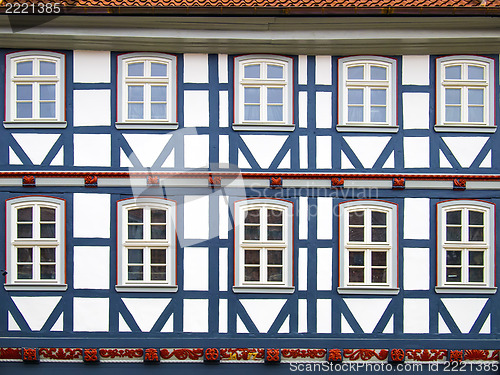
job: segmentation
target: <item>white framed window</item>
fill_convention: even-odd
[[[438,202],[437,207],[437,223],[438,251],[437,256],[438,270],[436,292],[441,293],[496,293],[495,280],[495,233],[495,207],[492,203],[470,200],[452,200],[454,201]]]
[[[494,132],[496,128],[494,118],[494,59],[478,56],[447,56],[436,59],[436,103],[436,131],[481,132]]]
[[[66,127],[65,116],[65,56],[60,53],[41,51],[25,51],[6,54],[6,109],[4,127],[9,128],[31,127],[38,128],[61,128]]]
[[[235,284],[233,288],[233,292],[254,293],[293,293],[294,289],[293,284],[293,202],[276,199],[249,199],[235,202]]]
[[[293,60],[289,57],[269,55],[247,55],[235,57],[234,69],[235,80],[234,95],[234,130],[267,130],[288,131],[294,129],[293,120]]]
[[[339,206],[339,219],[340,223],[339,242],[339,284],[338,293],[343,294],[395,294],[399,292],[397,277],[398,272],[397,223],[398,208],[396,204],[388,202],[372,200],[343,202]]]
[[[118,95],[117,100],[118,110],[116,127],[120,129],[174,129],[178,128],[177,117],[177,79],[176,75],[177,69],[177,56],[160,53],[131,53],[118,56]]]
[[[339,123],[337,127],[337,131],[352,131],[397,132],[398,128],[396,115],[397,101],[397,75],[396,60],[391,58],[375,56],[353,56],[339,59]]]
[[[117,267],[118,273],[116,291],[152,291],[173,292],[177,291],[176,277],[176,204],[172,201],[160,198],[131,198],[117,202],[117,248]]]
[[[6,250],[7,270],[6,290],[67,290],[65,271],[65,203],[64,199],[41,196],[27,196],[6,200],[6,222],[7,246]]]

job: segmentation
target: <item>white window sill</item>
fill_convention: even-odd
[[[475,133],[495,133],[497,128],[496,126],[488,125],[484,125],[462,124],[452,124],[448,125],[436,124],[433,129],[437,132],[452,132]]]
[[[27,120],[25,121],[3,121],[4,128],[10,129],[11,128],[15,129],[16,128],[38,128],[36,129],[45,128],[67,128],[67,121],[54,121],[32,120]]]
[[[136,130],[144,129],[159,130],[173,130],[178,129],[179,125],[175,122],[116,122],[115,125],[116,129],[125,130],[129,129]]]
[[[435,292],[439,294],[447,293],[452,294],[495,294],[498,288],[494,287],[471,286],[463,285],[457,285],[455,286],[435,286]]]
[[[6,291],[66,291],[68,287],[67,284],[57,284],[37,283],[25,284],[18,283],[14,284],[5,284],[4,287]]]
[[[116,285],[114,289],[118,292],[163,292],[172,293],[177,292],[179,286],[175,285],[163,285],[141,284],[137,284],[135,285]]]
[[[396,125],[386,125],[364,124],[357,125],[337,124],[336,128],[338,132],[363,132],[386,133],[397,133],[400,127]]]
[[[338,287],[337,290],[338,294],[356,294],[377,295],[398,295],[400,288],[379,287],[357,286],[355,287]]]
[[[238,131],[292,131],[296,128],[294,124],[275,124],[263,122],[261,123],[234,123],[232,126],[233,130]]]
[[[277,294],[281,293],[282,294],[293,294],[295,290],[295,287],[285,286],[265,285],[259,286],[254,285],[250,286],[233,286],[232,290],[235,293],[254,293],[273,294],[271,293]]]

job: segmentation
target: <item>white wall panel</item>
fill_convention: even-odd
[[[93,51],[75,50],[73,53],[73,64],[74,68],[73,73],[73,78],[75,83],[106,83],[110,82],[110,51]]]
[[[73,236],[77,238],[110,238],[110,194],[86,193],[75,193],[73,201]]]
[[[209,239],[209,196],[203,195],[186,195],[184,198],[184,203],[183,207],[184,211],[184,238],[189,239]]]
[[[209,283],[208,258],[209,250],[205,247],[184,247],[184,290],[204,291],[208,291]]]
[[[307,320],[307,300],[305,299],[299,299],[298,302],[298,333],[305,333],[308,331]]]
[[[332,333],[332,301],[329,299],[317,299],[317,333]]]
[[[413,299],[405,298],[403,305],[403,333],[429,333],[429,299]]]
[[[402,81],[403,85],[429,85],[429,55],[404,55],[402,63]]]
[[[184,164],[185,168],[207,168],[209,164],[209,135],[184,135]]]
[[[73,144],[74,156],[74,166],[90,166],[111,167],[111,138],[110,134],[74,134]]]
[[[208,54],[200,54],[186,53],[183,55],[184,63],[184,83],[208,83]]]
[[[403,93],[403,129],[429,129],[429,93]]]
[[[79,332],[105,332],[109,331],[109,298],[74,298],[73,305],[73,330]]]
[[[319,169],[332,169],[332,136],[316,136],[316,167]]]
[[[404,137],[404,168],[429,168],[429,137]]]
[[[403,248],[404,259],[403,262],[404,266],[403,271],[403,286],[405,290],[429,290],[430,277],[429,273],[430,269],[430,261],[429,248]]]
[[[222,239],[227,239],[228,237],[229,223],[229,216],[228,197],[226,196],[219,196],[219,238]]]
[[[299,136],[299,163],[300,169],[307,169],[309,164],[308,161],[308,141],[307,136]]]
[[[301,84],[307,84],[307,56],[305,55],[299,55],[298,64],[298,83]]]
[[[219,333],[227,333],[228,331],[228,300],[226,299],[219,299]]]
[[[100,89],[98,90],[74,90],[73,95],[74,101],[73,106],[74,122],[74,126],[111,126],[111,91],[107,89]]]
[[[430,223],[430,202],[429,198],[404,198],[404,239],[429,239]]]
[[[332,66],[331,64],[332,60],[332,56],[315,56],[315,78],[316,84],[321,85],[332,85]]]
[[[228,55],[226,54],[219,54],[218,57],[218,70],[219,82],[222,83],[227,83],[228,81]]]
[[[317,248],[317,290],[332,290],[332,248]]]
[[[219,127],[228,127],[229,125],[229,106],[228,91],[220,91],[219,94]]]
[[[205,90],[185,90],[184,93],[184,127],[209,127],[209,92]]]
[[[332,197],[317,197],[317,239],[332,239],[332,232],[333,226],[332,222],[333,218],[333,212]]]
[[[183,299],[183,331],[186,332],[200,332],[198,333],[208,332],[208,308],[209,304],[207,299]]]
[[[316,92],[316,128],[332,128],[332,92]]]
[[[299,239],[307,239],[308,237],[309,210],[309,208],[308,204],[309,198],[307,197],[299,197],[299,208],[298,206],[299,212]]]
[[[298,290],[303,291],[307,290],[307,285],[308,285],[307,281],[308,271],[307,273],[308,267],[308,248],[299,248],[298,265]]]
[[[222,291],[227,291],[228,289],[228,248],[219,248],[219,290]]]
[[[302,128],[307,128],[308,123],[307,119],[308,119],[307,113],[308,101],[308,93],[306,92],[299,92],[299,127]]]
[[[74,257],[74,261],[73,265],[74,269],[73,273],[75,289],[109,289],[110,285],[110,248],[107,246],[74,246],[73,249]]]

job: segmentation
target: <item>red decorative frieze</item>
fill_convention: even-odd
[[[95,175],[86,175],[84,178],[85,187],[97,187],[98,185],[98,177]]]
[[[151,187],[154,187],[159,186],[159,177],[157,176],[153,176],[149,175],[148,177],[147,175],[147,185]]]
[[[328,352],[328,361],[331,362],[341,362],[342,360],[342,353],[341,349],[330,349]]]
[[[23,361],[26,362],[38,362],[39,357],[38,356],[37,349],[35,348],[23,348]]]
[[[344,349],[343,354],[344,358],[348,359],[351,361],[375,361],[379,360],[383,361],[387,359],[389,351],[385,349]]]
[[[220,355],[221,361],[241,361],[262,362],[264,361],[265,351],[261,348],[220,348]]]
[[[392,349],[391,351],[390,360],[393,362],[403,362],[405,358],[405,353],[403,349]]]
[[[161,348],[160,353],[161,360],[182,361],[198,361],[203,359],[203,348],[186,349],[186,348],[181,349]]]
[[[92,363],[97,362],[99,361],[97,349],[93,348],[87,348],[89,349],[84,349],[84,353],[83,358],[84,362]]]
[[[221,180],[222,180],[221,176],[214,176],[210,174],[209,177],[209,184],[212,188],[216,188],[221,186]]]
[[[331,187],[334,188],[342,188],[344,184],[344,178],[340,177],[335,177],[331,179]]]
[[[23,358],[22,353],[22,349],[20,348],[0,348],[0,360],[7,361],[18,360],[22,360]]]
[[[136,348],[134,349],[100,349],[99,354],[102,360],[114,360],[143,361],[144,350],[142,349]]]
[[[405,189],[405,178],[395,177],[397,178],[393,178],[393,182],[392,187],[394,189],[400,190],[401,189]]]
[[[446,361],[447,357],[448,351],[444,349],[407,349],[406,352],[406,360],[430,362],[431,361]]]
[[[265,361],[269,363],[279,363],[280,361],[280,350],[278,349],[266,349],[266,354]]]
[[[35,177],[34,175],[24,175],[22,178],[22,183],[23,187],[34,187],[36,186],[36,182]]]
[[[466,188],[466,181],[465,179],[457,178],[455,179],[453,179],[453,189],[456,190],[465,190]]]
[[[159,362],[158,350],[154,348],[147,348],[146,350],[145,348],[144,361],[145,362]]]
[[[499,359],[499,350],[464,350],[464,355],[463,359],[466,361],[498,361]]]
[[[47,360],[63,360],[67,361],[72,360],[81,360],[83,354],[82,349],[76,348],[40,348],[39,351],[40,360],[46,359]]]
[[[205,361],[212,362],[217,362],[220,360],[220,356],[219,351],[217,348],[207,348],[205,351]]]
[[[326,349],[281,349],[282,361],[290,360],[294,361],[298,359],[305,360],[319,360],[324,361],[327,353]]]
[[[270,187],[273,188],[281,188],[282,186],[282,181],[283,181],[282,177],[271,177],[270,180]]]
[[[461,362],[463,359],[463,354],[462,350],[450,350],[449,359],[450,362]]]

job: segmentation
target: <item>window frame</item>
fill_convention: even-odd
[[[65,120],[66,112],[66,102],[65,75],[66,71],[65,60],[65,55],[61,53],[48,51],[30,50],[26,51],[14,52],[6,54],[6,78],[5,83],[6,87],[5,108],[5,120],[3,123],[5,128],[64,128],[68,125]],[[38,88],[41,83],[52,83],[56,85],[55,92],[55,118],[50,118],[35,117],[27,118],[16,118],[16,91],[15,87],[17,82],[24,82]],[[25,77],[15,75],[15,64],[23,60],[36,62],[43,60],[56,63],[55,76],[32,75]],[[39,112],[39,90],[32,90],[32,105],[33,115]],[[33,64],[33,69],[38,70],[37,64]]]
[[[494,203],[477,200],[460,200],[439,201],[436,206],[437,214],[437,276],[435,289],[436,293],[473,293],[494,294],[496,291],[495,257],[496,227],[495,209],[496,207]],[[464,262],[462,261],[467,257],[463,254],[468,254],[470,246],[475,246],[485,248],[484,252],[485,254],[484,259],[485,281],[482,283],[478,283],[463,281],[456,283],[446,281],[446,249],[451,248],[460,249],[461,253],[462,264],[460,265],[462,278],[468,269],[468,261]],[[445,232],[447,223],[445,218],[446,212],[461,210],[461,234],[464,235],[464,228],[468,227],[468,222],[463,222],[464,212],[471,210],[480,211],[484,213],[484,241],[449,241],[445,240],[446,236]]]
[[[25,196],[6,199],[6,270],[7,268],[6,282],[4,286],[6,290],[41,291],[63,291],[67,289],[66,278],[66,232],[65,223],[66,221],[65,200],[61,198],[42,196]],[[17,274],[17,267],[18,263],[15,249],[22,247],[33,247],[32,260],[34,276],[38,273],[35,269],[41,266],[39,251],[42,246],[55,247],[55,266],[56,276],[54,280],[33,279],[18,279]],[[33,238],[25,239],[18,239],[16,231],[17,229],[17,220],[16,209],[26,207],[46,207],[55,209],[55,235],[54,239],[43,239],[35,235],[39,233],[40,220],[35,221],[39,216],[36,209],[32,211],[32,222]]]
[[[234,202],[234,281],[233,292],[238,293],[273,293],[292,294],[295,290],[294,283],[293,244],[293,202],[279,199],[269,198],[251,198]],[[269,265],[267,259],[266,244],[282,249],[283,253],[282,259],[283,277],[282,282],[246,282],[243,280],[244,274],[244,245],[251,250],[261,250],[259,267],[261,270]],[[281,242],[257,241],[244,240],[244,231],[245,227],[244,222],[245,217],[244,212],[252,209],[259,209],[261,219],[264,215],[263,212],[268,209],[274,209],[282,211],[283,234]],[[262,233],[267,226],[259,223],[260,233]],[[262,263],[263,259],[267,261]]]
[[[128,198],[117,201],[117,282],[115,288],[118,292],[175,292],[178,290],[177,281],[177,268],[176,264],[177,258],[177,230],[176,226],[177,218],[177,205],[175,201],[164,198],[146,197]],[[127,280],[128,271],[127,250],[130,247],[147,247],[149,251],[144,257],[146,260],[150,259],[150,251],[152,247],[161,247],[167,249],[166,260],[166,267],[167,279],[163,282],[157,282],[149,280],[136,282]],[[124,237],[128,226],[127,213],[130,209],[146,209],[157,208],[166,210],[166,240],[145,239],[139,240],[131,240]],[[144,267],[151,266],[151,262],[143,262]],[[144,220],[143,225],[149,223]]]
[[[178,128],[177,97],[177,58],[174,54],[156,53],[126,53],[117,56],[117,116],[115,125],[117,129],[153,129],[172,130]],[[140,85],[150,86],[156,83],[167,86],[167,106],[166,119],[153,119],[149,118],[139,119],[127,119],[128,110],[126,88],[127,86],[126,65],[135,62],[143,62],[147,64],[153,62],[167,64],[167,75],[165,78],[139,77],[135,79],[128,79]],[[147,100],[149,96],[144,89],[144,108],[151,106],[151,99]]]
[[[440,132],[481,132],[492,133],[496,131],[495,116],[495,62],[493,58],[483,56],[461,55],[447,56],[436,58],[436,123],[434,127],[435,131]],[[445,89],[448,87],[462,89],[460,109],[462,119],[466,113],[467,105],[465,91],[469,88],[483,87],[485,89],[484,102],[484,120],[481,124],[467,121],[453,122],[445,122]],[[485,70],[485,79],[480,82],[482,80],[465,80],[465,79],[445,81],[445,68],[450,65],[456,65],[458,64],[462,66],[462,73],[465,74],[465,66],[471,65],[482,66]]]
[[[395,295],[399,293],[398,275],[399,271],[398,256],[399,252],[398,233],[398,204],[379,200],[356,200],[341,202],[338,207],[339,211],[339,286],[337,290],[339,294],[376,294]],[[349,249],[358,249],[361,251],[369,252],[373,246],[377,246],[381,249],[385,247],[388,254],[386,258],[387,276],[387,281],[384,285],[376,283],[349,283],[348,279],[349,273]],[[349,231],[349,212],[365,210],[363,227],[366,239],[366,234],[371,227],[371,224],[367,227],[368,217],[365,212],[380,211],[385,212],[387,216],[386,224],[387,228],[387,242],[381,243],[364,241],[349,243],[348,239]],[[367,268],[370,264],[363,266]],[[365,280],[367,272],[365,269]],[[364,258],[366,260],[366,252]]]
[[[264,54],[253,54],[251,55],[243,55],[234,57],[234,120],[232,126],[233,130],[264,131],[291,131],[295,129],[294,120],[294,109],[293,105],[294,99],[294,62],[292,58],[287,56]],[[283,121],[244,121],[244,89],[245,85],[256,86],[267,88],[275,86],[278,87],[283,87]],[[244,67],[251,64],[260,64],[262,73],[267,64],[273,64],[282,66],[284,70],[283,79],[278,79],[274,80],[268,78],[250,79],[244,78]],[[261,116],[266,113],[268,102],[262,98],[259,102],[261,109]],[[267,95],[262,95],[262,97],[267,97]]]
[[[379,56],[351,56],[338,59],[338,73],[339,77],[338,96],[338,118],[337,131],[342,132],[350,132],[354,131],[396,133],[399,129],[397,122],[398,85],[397,72],[397,60],[394,58]],[[370,89],[379,87],[387,89],[386,104],[386,122],[380,123],[370,121],[354,122],[348,122],[348,88],[363,88],[363,113],[365,118],[369,114],[370,104],[369,95]],[[366,73],[371,65],[381,66],[387,69],[387,79],[383,81],[371,80],[364,79],[348,82],[348,77],[347,72],[348,68],[357,65],[363,65]]]

